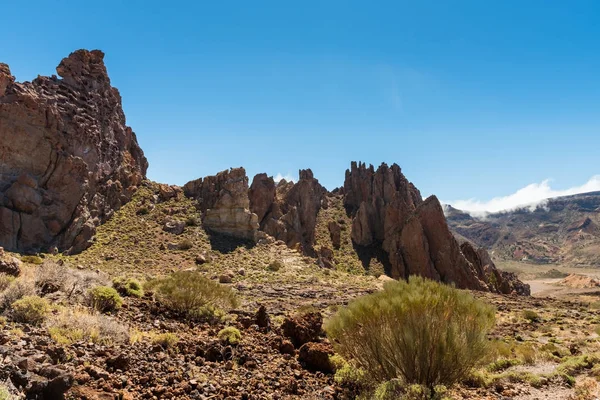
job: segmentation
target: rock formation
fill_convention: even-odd
[[[54,247],[72,252],[79,252],[88,246],[97,226],[130,199],[145,175],[148,164],[133,132],[126,124],[118,90],[112,87],[103,61],[104,55],[101,51],[78,50],[62,61],[56,70],[60,77],[39,77],[31,82],[16,83],[5,63],[0,65],[0,183],[0,245],[11,251],[22,252],[48,250]]]
[[[383,250],[388,258],[388,274],[396,279],[405,278],[411,275],[419,275],[432,279],[455,284],[461,288],[480,290],[490,290],[505,293],[514,291],[528,292],[523,287],[512,285],[508,276],[504,276],[497,271],[490,259],[488,263],[481,262],[481,257],[466,258],[447,225],[441,205],[436,197],[432,196],[423,201],[419,192],[403,175],[399,166],[395,164],[390,167],[383,163],[375,172],[374,167],[353,163],[347,172],[343,190],[346,210],[353,217],[352,228],[352,239],[358,248],[373,248]]]
[[[314,245],[317,216],[327,193],[326,189],[315,179],[311,170],[299,170],[299,181],[295,183],[283,181],[278,184],[276,189],[272,178],[268,178],[265,174],[260,174],[254,177],[250,190],[251,206],[252,211],[263,217],[259,218],[261,230],[279,240],[283,240],[290,247],[301,247],[306,254],[314,255],[313,245]]]
[[[250,205],[248,194],[248,180],[244,168],[234,168],[227,171],[223,171],[214,176],[210,176],[189,182],[184,187],[184,193],[189,197],[196,198],[200,209],[203,213],[203,223],[206,228],[211,231],[239,238],[255,241],[259,225],[257,215],[249,211]]]

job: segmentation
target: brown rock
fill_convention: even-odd
[[[275,182],[272,177],[268,177],[266,173],[258,174],[254,177],[248,193],[250,205],[250,210],[258,216],[259,225],[270,211],[275,200],[276,190]]]
[[[307,254],[314,255],[315,230],[318,213],[325,198],[326,191],[314,177],[312,170],[299,170],[299,180],[296,184],[282,180],[277,186],[274,200],[270,207],[270,210],[261,221],[260,227],[264,232],[278,240],[282,240],[291,248],[299,248]],[[264,183],[264,178],[258,177],[252,193],[253,197],[259,199],[270,199],[272,189],[269,185]],[[266,207],[256,208],[260,211]],[[261,204],[256,200],[254,204]]]
[[[339,249],[341,245],[341,226],[335,221],[330,221],[328,224],[328,228],[330,235],[330,236],[334,249]]]
[[[271,321],[269,316],[264,305],[261,305],[258,310],[255,316],[255,320],[257,325],[262,328],[270,328]]]
[[[434,195],[423,201],[419,191],[404,177],[399,166],[395,164],[390,167],[383,163],[375,172],[373,166],[353,162],[350,170],[347,171],[343,190],[345,207],[353,219],[351,235],[353,242],[366,253],[369,251],[378,254],[382,251],[387,255],[386,269],[393,278],[406,278],[411,275],[418,275],[448,283],[453,283],[462,288],[481,290],[489,290],[490,276],[494,276],[494,286],[492,290],[511,291],[519,285],[515,283],[507,283],[511,278],[500,273],[491,262],[487,263],[482,262],[482,257],[490,258],[485,250],[473,251],[465,256],[449,229],[441,205]]]
[[[7,138],[0,149],[3,168],[0,174],[0,245],[12,251],[47,251],[56,246],[61,251],[79,252],[88,246],[97,226],[108,218],[130,199],[145,175],[148,164],[132,130],[126,126],[119,91],[111,86],[103,61],[104,55],[101,51],[78,50],[62,61],[56,70],[62,78],[40,76],[31,82],[15,83],[6,64],[0,64],[0,137]]]
[[[329,357],[334,354],[332,347],[324,343],[318,343],[310,342],[301,346],[299,350],[298,360],[306,370],[318,371],[326,373],[330,373],[334,372],[334,367],[330,361]]]
[[[0,252],[0,273],[8,274],[12,276],[17,276],[20,274],[22,262],[16,258],[4,253],[3,249],[0,246],[1,251]]]
[[[200,209],[204,214],[203,223],[206,229],[210,231],[248,240],[256,241],[257,232],[259,227],[257,215],[249,211],[250,205],[248,195],[248,180],[244,168],[234,168],[219,173],[215,175],[189,182],[184,187],[184,192],[186,196],[194,198],[198,201]]]
[[[299,347],[308,342],[317,340],[322,331],[322,326],[323,318],[320,312],[312,312],[304,314],[288,317],[286,318],[281,326],[282,331],[285,337],[289,338],[295,347]]]

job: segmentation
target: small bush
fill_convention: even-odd
[[[0,292],[6,290],[15,279],[16,278],[12,276],[4,273],[0,273]]]
[[[50,310],[50,306],[47,300],[39,297],[40,296],[26,296],[18,300],[11,304],[12,310],[12,316],[15,321],[33,324],[39,324],[45,320]]]
[[[15,399],[15,398],[10,392],[6,386],[2,384],[0,384],[0,400],[11,400]]]
[[[70,268],[52,261],[46,261],[35,271],[34,283],[38,291],[43,294],[54,293],[54,292],[63,291],[71,279]]]
[[[180,242],[179,241],[178,248],[180,250],[188,250],[192,248],[193,247],[193,243],[192,241],[188,239],[185,239]]]
[[[217,336],[222,343],[226,344],[237,345],[241,340],[241,334],[239,330],[234,327],[227,327],[218,332]]]
[[[21,256],[21,261],[25,263],[35,264],[36,265],[40,265],[42,264],[44,260],[40,257],[36,255],[27,255],[25,256]]]
[[[168,349],[174,347],[178,343],[179,339],[176,334],[169,332],[166,333],[158,334],[151,336],[152,344],[159,345],[165,349]]]
[[[26,280],[22,278],[17,279],[13,280],[0,296],[0,308],[5,309],[10,307],[12,303],[26,296],[32,296],[36,294],[35,288],[33,284],[30,280]]]
[[[64,345],[68,345],[78,341],[83,341],[106,345],[124,343],[129,340],[129,336],[128,329],[111,318],[103,315],[91,314],[84,309],[65,309],[56,316],[49,319],[47,326],[48,332],[51,338],[59,344]]]
[[[160,302],[174,311],[193,319],[211,319],[222,310],[227,310],[238,306],[238,301],[234,291],[230,288],[215,282],[206,278],[199,273],[194,271],[179,271],[167,277],[158,279],[148,282],[146,288],[153,291]]]
[[[141,298],[144,294],[141,283],[137,280],[132,278],[127,278],[119,277],[113,279],[112,283],[114,287],[120,295],[131,297],[136,297]]]
[[[336,342],[338,352],[345,358],[352,361],[358,367],[364,369],[374,382],[385,382],[400,378],[404,384],[420,384],[433,391],[437,385],[449,386],[468,375],[472,368],[480,362],[488,351],[487,333],[494,324],[494,308],[474,298],[467,292],[419,277],[410,277],[409,281],[387,282],[383,291],[356,299],[329,320],[325,328],[330,338]]]
[[[115,311],[121,308],[122,304],[122,299],[119,294],[114,288],[105,286],[97,286],[89,290],[89,297],[90,305],[95,309],[101,312],[110,312]]]
[[[541,321],[540,315],[531,310],[524,310],[523,313],[523,317],[527,320],[531,322],[537,322]]]
[[[283,268],[283,266],[284,266],[282,262],[278,260],[274,260],[268,265],[267,269],[270,271],[276,272]]]

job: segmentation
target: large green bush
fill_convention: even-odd
[[[193,271],[180,271],[163,278],[156,279],[149,282],[145,287],[153,292],[159,301],[169,308],[190,318],[197,318],[210,317],[222,310],[227,310],[238,306],[238,301],[234,291],[230,288],[206,278],[200,273]]]
[[[97,286],[89,290],[89,295],[90,305],[95,309],[101,312],[110,312],[115,311],[121,308],[122,304],[122,299],[119,294],[114,288],[106,286]]]
[[[331,339],[337,343],[337,351],[357,367],[366,371],[373,381],[373,385],[399,378],[405,384],[419,384],[433,391],[437,385],[451,385],[467,375],[472,368],[485,356],[488,346],[486,334],[494,325],[494,308],[476,299],[468,292],[418,277],[411,277],[408,282],[404,281],[387,283],[382,291],[356,299],[327,322],[325,329]]]

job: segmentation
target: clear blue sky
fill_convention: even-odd
[[[436,194],[443,199],[489,198],[508,194],[526,185],[552,177],[556,190],[581,184],[600,172],[600,1],[331,1],[121,1],[13,1],[2,4],[0,60],[9,64],[19,81],[53,73],[61,58],[78,48],[102,49],[113,85],[120,89],[128,122],[134,129],[150,163],[149,178],[159,181],[178,184],[234,166],[245,166],[250,175],[260,172],[297,176],[298,169],[311,167],[322,183],[331,189],[342,184],[350,160],[397,163],[424,194]]]

